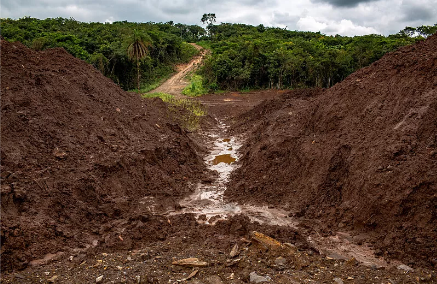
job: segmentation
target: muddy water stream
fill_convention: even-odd
[[[237,162],[239,158],[239,149],[243,142],[241,138],[237,137],[230,137],[226,135],[227,126],[223,122],[219,122],[218,127],[205,134],[210,142],[210,150],[208,154],[204,159],[209,169],[215,171],[217,174],[211,183],[197,183],[195,192],[180,202],[182,208],[181,212],[175,212],[175,214],[186,213],[191,213],[195,214],[199,222],[210,224],[214,224],[217,220],[224,219],[237,214],[243,214],[248,216],[252,221],[256,221],[262,223],[285,226],[296,226],[287,216],[287,212],[279,209],[246,205],[242,205],[225,201],[223,197],[226,188],[226,184],[229,180],[232,171],[238,167]]]

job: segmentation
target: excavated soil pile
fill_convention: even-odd
[[[319,220],[319,227],[327,234],[339,230],[354,229],[358,238],[372,241],[378,255],[401,259],[409,265],[425,265],[437,267],[437,35],[426,40],[386,55],[375,63],[354,73],[344,81],[327,90],[309,90],[289,92],[272,101],[263,103],[241,117],[233,130],[239,132],[249,128],[248,135],[240,167],[235,173],[226,193],[228,198],[239,201],[284,206],[289,209],[292,215]]]
[[[166,105],[160,100],[148,101],[141,100],[137,95],[126,93],[88,64],[71,56],[64,49],[53,49],[37,53],[18,43],[11,43],[1,40],[1,172],[1,243],[2,271],[25,267],[32,260],[61,251],[67,247],[83,249],[98,245],[114,248],[130,248],[141,241],[147,242],[165,238],[165,231],[160,231],[161,223],[150,217],[151,206],[159,203],[163,210],[175,205],[174,201],[189,192],[188,181],[194,182],[203,175],[204,165],[193,143],[179,126],[171,124],[168,118]]]

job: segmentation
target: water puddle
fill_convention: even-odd
[[[219,123],[218,128],[210,132],[207,137],[213,140],[209,154],[204,159],[209,169],[217,172],[217,176],[213,182],[207,184],[201,183],[198,184],[194,193],[180,202],[182,210],[171,214],[191,213],[195,214],[199,223],[212,224],[221,219],[225,219],[238,214],[243,214],[249,217],[253,221],[263,224],[268,224],[295,227],[296,223],[292,222],[291,218],[288,218],[288,212],[279,209],[262,206],[242,205],[234,203],[226,202],[223,197],[226,188],[226,184],[229,180],[231,174],[238,166],[239,155],[238,151],[242,144],[242,139],[238,137],[229,137],[225,136],[227,126],[223,123]]]
[[[214,166],[220,163],[230,164],[236,161],[236,158],[233,157],[229,154],[225,154],[217,156],[216,156],[212,162]],[[228,150],[232,150],[232,148],[228,148]]]

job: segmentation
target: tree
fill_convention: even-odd
[[[140,63],[148,54],[148,49],[151,45],[149,36],[139,32],[135,29],[134,32],[132,39],[131,37],[131,42],[128,46],[127,51],[128,59],[136,61],[137,65],[137,83],[138,91],[140,91]]]
[[[203,24],[207,24],[207,28],[209,36],[212,37],[212,33],[211,32],[213,25],[214,22],[216,22],[216,17],[215,13],[209,13],[207,14],[203,14],[201,21]]]
[[[212,25],[212,23],[216,22],[216,17],[215,13],[210,13],[206,14],[207,13],[203,14],[201,21],[203,24]]]

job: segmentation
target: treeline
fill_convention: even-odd
[[[38,50],[55,47],[63,47],[71,54],[92,64],[103,73],[126,90],[134,89],[137,84],[137,64],[128,57],[127,50],[129,45],[134,39],[134,35],[142,34],[142,38],[147,39],[147,55],[140,64],[140,80],[142,88],[147,88],[163,79],[173,72],[175,64],[188,61],[198,51],[185,41],[193,42],[201,39],[206,33],[204,29],[195,25],[174,24],[173,22],[163,23],[132,23],[127,21],[110,23],[86,23],[77,21],[72,18],[51,18],[43,20],[28,17],[16,20],[10,19],[1,19],[1,36],[8,41],[19,41],[31,48]]]
[[[278,88],[329,87],[342,80],[356,70],[368,65],[382,57],[386,53],[392,51],[402,46],[414,43],[437,30],[437,25],[417,28],[407,28],[397,34],[388,36],[372,35],[349,37],[337,35],[333,36],[327,36],[320,33],[292,31],[279,28],[267,28],[262,25],[256,26],[223,23],[219,25],[208,25],[208,32],[212,40],[208,44],[212,51],[212,55],[205,63],[201,73],[204,79],[204,85],[213,90],[218,89],[235,89]]]
[[[196,25],[175,24],[171,21],[164,23],[134,23],[125,21],[110,23],[85,23],[72,19],[58,18],[41,20],[29,17],[16,20],[8,19],[1,19],[1,35],[8,41],[19,41],[37,51],[53,47],[63,47],[73,55],[90,63],[126,90],[135,89],[139,80],[142,91],[147,91],[173,72],[175,64],[188,61],[197,51],[189,42],[197,42],[212,51],[199,72],[203,78],[203,88],[207,90],[229,90],[278,88],[329,87],[340,81],[358,69],[368,65],[382,57],[386,53],[412,43],[436,32],[437,26],[408,27],[396,34],[388,36],[372,35],[350,37],[340,36],[327,36],[321,33],[292,31],[279,28],[223,23],[215,26],[215,14],[204,14],[201,21],[208,26],[206,30]],[[137,64],[128,53],[128,46],[138,38],[142,38],[147,56],[141,58],[141,64]],[[140,81],[137,75],[139,65]]]

